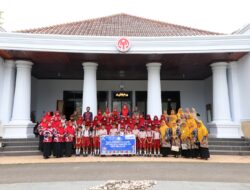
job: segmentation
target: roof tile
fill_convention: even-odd
[[[141,36],[146,37],[181,36],[186,36],[209,35],[217,35],[220,33],[211,32],[192,28],[179,25],[162,22],[130,15],[129,15],[123,13],[119,14],[103,17],[81,21],[51,26],[25,30],[17,31],[23,33],[48,34],[71,35],[96,36]]]

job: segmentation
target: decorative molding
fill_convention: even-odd
[[[250,52],[250,35],[216,35],[212,36],[190,36],[168,37],[129,37],[130,41],[133,45],[128,53],[129,54],[141,54],[164,53],[202,53],[235,52]],[[80,36],[58,35],[29,34],[4,32],[5,33],[0,33],[0,49],[7,50],[41,51],[48,52],[62,52],[85,53],[119,53],[117,49],[113,44],[117,42],[117,37],[99,36]]]

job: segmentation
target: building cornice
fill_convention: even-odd
[[[126,54],[157,54],[180,53],[208,53],[231,52],[250,52],[250,35],[214,35],[210,36],[195,36],[163,37],[127,37],[131,44],[131,48]],[[117,50],[116,43],[120,37],[99,36],[80,36],[37,34],[13,33],[5,32],[0,34],[0,49],[5,50],[41,51],[46,52],[61,52],[84,53],[122,53]]]

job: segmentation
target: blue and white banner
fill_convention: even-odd
[[[100,151],[101,155],[123,155],[136,154],[136,140],[135,135],[126,135],[124,136],[101,136],[100,143]]]

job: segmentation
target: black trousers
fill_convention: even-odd
[[[46,143],[43,143],[43,156],[46,158],[50,157],[51,155],[52,143],[48,142],[44,142]]]
[[[65,156],[69,157],[73,154],[72,153],[73,142],[66,142],[65,152]]]
[[[43,135],[39,135],[39,149],[42,153],[43,151],[43,142],[44,136]]]
[[[58,158],[58,157],[62,157],[63,156],[62,151],[62,143],[60,142],[54,142],[53,145],[53,155]]]

